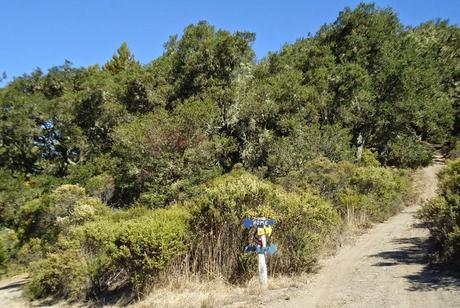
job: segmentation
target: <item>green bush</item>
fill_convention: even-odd
[[[393,165],[404,168],[414,168],[422,166],[428,166],[432,161],[434,151],[432,147],[428,144],[424,142],[418,140],[414,137],[410,136],[401,136],[403,137],[397,138],[390,143],[390,151],[388,157],[388,164]]]
[[[0,269],[4,268],[6,265],[7,261],[8,261],[10,256],[7,245],[6,240],[3,236],[0,236]]]
[[[326,158],[321,157],[317,159],[309,161],[297,170],[290,173],[285,177],[277,179],[278,182],[289,191],[297,190],[301,191],[308,190],[318,191],[321,196],[331,200],[335,200],[337,193],[349,185],[350,178],[356,166],[350,162],[344,161],[337,163],[332,162]]]
[[[321,253],[338,232],[340,223],[340,218],[337,212],[328,201],[318,196],[307,193],[300,194],[294,193],[290,193],[280,200],[280,202],[274,205],[274,210],[279,214],[279,222],[275,227],[275,232],[273,238],[274,242],[279,245],[279,253],[275,254],[270,265],[272,272],[286,274],[304,272],[313,269]]]
[[[452,262],[460,266],[460,173],[460,158],[448,163],[438,175],[439,179],[438,188],[439,196],[424,205],[420,213],[421,219],[427,224],[437,249],[437,260],[443,262]]]
[[[43,193],[47,193],[49,189],[55,186],[60,181],[56,178],[43,175],[39,176],[27,177],[24,175],[13,173],[2,168],[0,168],[0,226],[16,230],[19,219],[19,213],[24,204],[38,197]]]
[[[349,131],[338,126],[328,126],[326,125],[321,127],[317,126],[304,127],[295,129],[289,136],[277,138],[267,151],[267,162],[268,174],[270,178],[285,176],[291,171],[300,169],[304,164],[313,159],[320,156],[326,157],[332,161],[351,160],[353,156],[350,146],[350,142],[351,136]]]
[[[199,185],[209,179],[221,174],[218,158],[220,150],[214,140],[206,131],[214,124],[213,110],[216,111],[214,102],[191,101],[185,103],[176,110],[177,114],[171,114],[164,110],[159,110],[144,115],[128,123],[116,127],[111,134],[114,141],[112,150],[114,155],[119,158],[116,180],[117,188],[113,199],[126,204],[137,201],[144,206],[152,208],[160,208],[183,199],[193,193],[193,187]]]
[[[402,171],[392,170],[387,168],[373,167],[360,167],[355,169],[350,180],[350,187],[360,195],[367,197],[368,201],[368,205],[366,206],[368,218],[372,221],[382,221],[393,215],[400,210],[408,197],[411,187],[409,175]]]
[[[192,215],[191,236],[190,240],[192,244],[190,251],[191,272],[214,277],[221,277],[233,281],[239,280],[246,275],[251,276],[254,268],[254,259],[242,253],[244,245],[248,243],[248,234],[243,231],[242,224],[243,218],[251,216],[251,214],[272,216],[273,212],[266,212],[277,198],[277,190],[267,183],[238,169],[227,175],[217,178],[207,185],[200,197],[188,203]]]
[[[87,286],[87,265],[83,256],[79,250],[65,250],[58,253],[49,254],[46,259],[42,259],[32,263],[29,268],[29,272],[32,278],[27,286],[26,293],[30,298],[43,298],[49,296],[55,296],[73,299],[80,299],[84,297]]]
[[[322,252],[335,237],[341,226],[340,214],[364,217],[364,221],[376,221],[386,218],[398,208],[404,200],[409,184],[407,174],[380,167],[365,167],[346,162],[334,163],[326,159],[319,159],[306,164],[305,168],[279,180],[288,190],[244,171],[240,165],[235,166],[232,172],[212,180],[202,186],[198,196],[185,202],[163,209],[152,210],[140,206],[127,210],[110,211],[97,199],[86,197],[81,187],[63,186],[44,199],[37,200],[39,207],[45,202],[48,219],[54,221],[58,217],[67,224],[68,228],[60,227],[54,251],[43,261],[36,262],[32,267],[33,281],[31,288],[31,296],[59,295],[83,297],[100,296],[108,292],[125,288],[137,294],[141,294],[168,274],[191,274],[209,278],[220,277],[230,282],[241,282],[250,278],[255,274],[257,257],[243,252],[243,247],[252,241],[252,231],[243,229],[242,222],[245,217],[269,217],[277,220],[271,240],[280,248],[275,255],[268,258],[270,274],[288,274],[312,270]],[[65,256],[76,255],[76,261],[68,266],[82,266],[78,269],[68,270],[79,284],[72,284],[59,274],[65,263],[58,257],[60,253]],[[97,204],[90,207],[99,212],[95,215],[81,208],[81,204],[89,205],[91,199]],[[61,208],[53,208],[53,204],[60,204]]]
[[[292,172],[286,177],[277,180],[289,191],[318,191],[321,196],[330,200],[342,216],[360,224],[366,225],[371,222],[381,221],[396,213],[410,196],[411,187],[409,174],[405,171],[373,166],[361,166],[347,162],[334,163],[324,158],[320,158],[309,162],[298,171]]]
[[[454,145],[450,151],[449,156],[451,159],[455,159],[460,158],[460,141],[456,140],[454,143]]]
[[[117,222],[101,220],[86,224],[78,231],[82,233],[82,249],[90,254],[90,260],[102,266],[96,269],[93,278],[99,276],[101,272],[104,273],[116,271],[116,273],[123,272],[122,277],[128,277],[128,283],[138,292],[151,283],[172,259],[185,251],[185,244],[184,239],[187,233],[187,223],[188,215],[185,210],[174,207],[169,209],[159,209],[142,216]],[[111,286],[98,283],[97,290],[107,290]]]
[[[287,193],[282,188],[261,180],[255,176],[243,171],[238,167],[232,172],[209,183],[199,198],[188,203],[192,213],[191,222],[192,245],[189,254],[192,272],[206,275],[223,277],[231,281],[240,281],[250,277],[254,274],[256,258],[252,255],[243,253],[243,247],[250,242],[250,232],[242,230],[242,222],[245,217],[271,217],[277,220],[274,230],[273,241],[280,246],[279,252],[269,259],[269,267],[272,273],[290,273],[310,270],[327,242],[339,225],[339,217],[329,202],[309,193]]]
[[[29,288],[31,296],[35,298],[52,295],[76,298],[82,298],[90,296],[100,296],[110,291],[125,287],[129,288],[138,294],[142,292],[158,278],[160,272],[177,256],[183,253],[186,248],[185,238],[188,225],[188,213],[183,209],[174,207],[169,209],[149,210],[128,210],[123,214],[107,215],[96,220],[73,228],[67,233],[60,236],[56,253],[51,253],[43,260],[32,263],[31,268],[32,281]]]
[[[370,223],[369,215],[372,211],[372,209],[377,207],[376,203],[372,196],[361,194],[357,192],[351,188],[347,188],[340,191],[337,195],[337,199],[336,206],[338,210],[344,219],[348,222],[358,226],[365,227]]]
[[[111,210],[98,199],[86,196],[85,189],[77,185],[62,185],[55,189],[50,194],[44,195],[28,202],[21,208],[18,214],[19,220],[18,232],[22,243],[26,242],[32,238],[39,238],[51,242],[55,241],[60,233],[68,231],[73,226],[80,225],[86,222],[95,219],[99,214],[100,216]]]
[[[104,173],[93,177],[89,179],[86,185],[87,190],[89,191],[90,195],[95,197],[101,200],[106,204],[112,197],[115,189],[113,177],[108,174]]]
[[[378,160],[378,153],[372,151],[368,149],[364,149],[361,160],[361,165],[369,167],[378,167],[380,166],[380,162]]]
[[[47,251],[51,250],[50,245],[44,241],[38,238],[33,238],[23,244],[19,250],[16,254],[16,259],[20,264],[25,266],[29,265],[32,261],[37,261],[45,257]]]

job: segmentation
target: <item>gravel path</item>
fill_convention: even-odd
[[[322,262],[322,268],[305,289],[296,291],[288,300],[275,302],[273,306],[278,307],[428,307],[460,307],[460,279],[447,271],[435,271],[429,267],[427,255],[428,246],[427,239],[429,234],[427,229],[417,220],[415,216],[423,201],[436,196],[437,173],[442,166],[438,164],[420,170],[417,175],[417,179],[420,199],[415,205],[407,208],[401,213],[393,217],[384,223],[377,225],[367,233],[359,237],[353,245],[340,249],[336,255]]]
[[[23,274],[21,275],[15,276],[4,280],[0,282],[0,307],[10,308],[29,307],[29,302],[22,298],[22,288],[25,283],[27,279],[27,274]]]

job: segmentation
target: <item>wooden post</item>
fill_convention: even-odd
[[[260,284],[262,288],[266,288],[268,285],[268,277],[266,261],[265,255],[266,241],[266,235],[263,235],[260,237],[261,241],[262,250],[263,251],[258,254],[258,262],[259,278]]]

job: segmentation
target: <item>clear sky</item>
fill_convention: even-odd
[[[0,0],[0,73],[6,71],[9,80],[24,73],[29,73],[37,67],[45,70],[53,66],[63,64],[65,59],[71,60],[76,67],[106,62],[124,40],[136,56],[143,63],[147,63],[163,53],[163,44],[171,34],[180,34],[188,24],[206,20],[217,27],[232,31],[243,30],[255,32],[257,39],[253,46],[259,59],[264,57],[268,51],[277,51],[285,42],[293,42],[298,38],[317,31],[322,24],[334,21],[339,11],[347,6],[354,7],[361,1],[342,1],[320,0],[313,1],[275,0],[234,0],[230,1],[212,0],[168,1],[126,0]],[[454,24],[460,24],[460,0],[436,0],[412,1],[402,0],[384,1],[374,1],[381,8],[391,7],[395,9],[404,25],[416,25],[427,20],[437,18],[448,19]]]

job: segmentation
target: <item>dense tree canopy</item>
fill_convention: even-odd
[[[257,62],[251,45],[255,38],[254,33],[217,30],[205,21],[188,26],[180,36],[174,35],[166,42],[163,55],[145,65],[141,65],[124,42],[104,67],[73,68],[70,62],[50,69],[46,74],[38,69],[31,74],[16,78],[0,91],[1,114],[0,133],[0,167],[16,176],[49,176],[64,182],[83,183],[103,174],[113,180],[114,192],[107,202],[119,206],[126,206],[138,202],[155,208],[193,195],[195,186],[229,170],[238,162],[261,176],[276,180],[299,168],[309,160],[322,156],[334,161],[359,160],[364,147],[374,152],[382,163],[414,167],[428,162],[430,153],[427,143],[448,143],[459,133],[459,117],[460,28],[445,21],[430,21],[415,27],[404,27],[392,9],[380,9],[372,4],[360,4],[355,8],[342,11],[335,22],[323,26],[317,33],[287,45]]]

